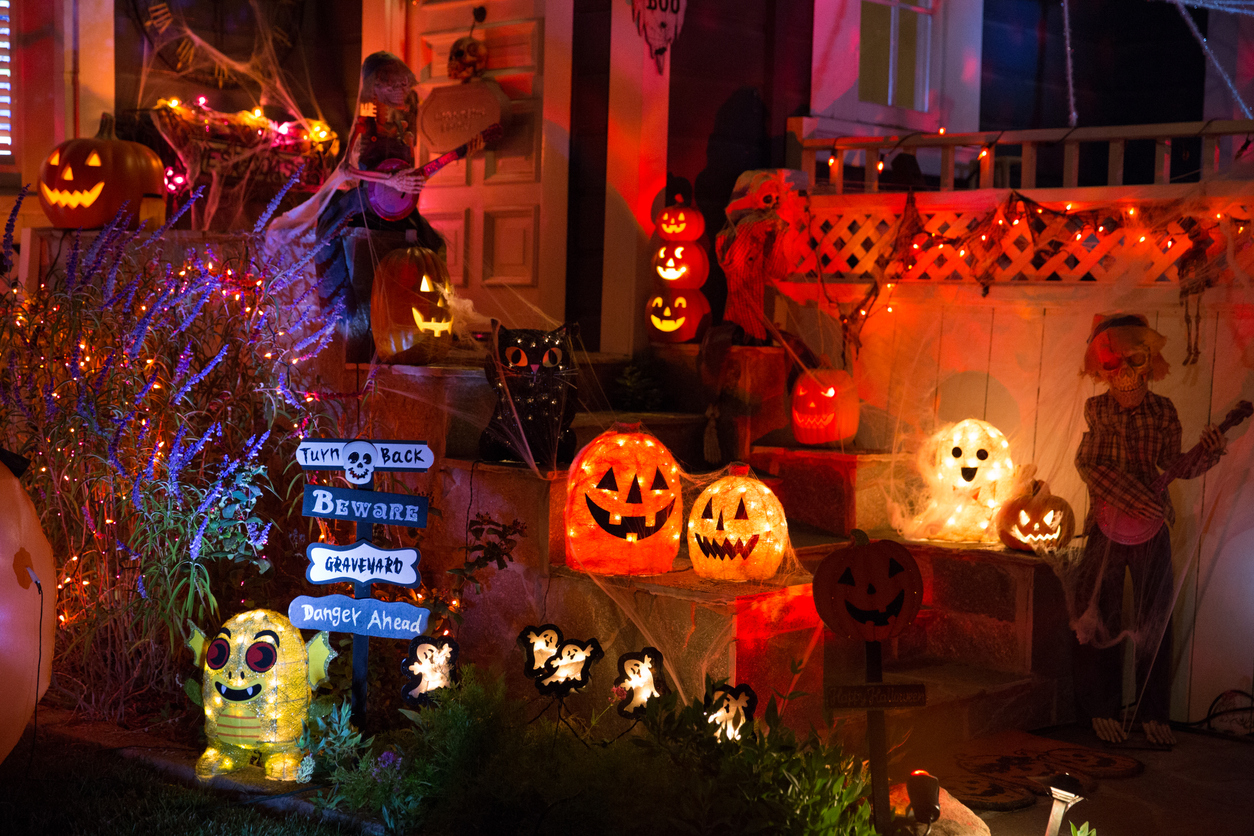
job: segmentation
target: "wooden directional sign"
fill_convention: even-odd
[[[360,540],[351,546],[336,546],[323,543],[312,543],[307,546],[307,556],[310,562],[307,571],[307,579],[314,584],[325,584],[341,582],[374,583],[383,582],[406,586],[417,586],[419,582],[416,565],[421,557],[416,549],[378,549],[366,540]]]
[[[294,626],[305,629],[352,633],[357,635],[398,639],[411,639],[425,631],[430,611],[402,602],[385,602],[370,598],[351,598],[341,594],[321,597],[299,596],[289,604],[288,617]]]
[[[840,686],[828,689],[827,705],[832,709],[888,709],[912,707],[921,707],[926,705],[926,689],[924,684],[879,684]]]
[[[392,493],[356,490],[327,486],[305,485],[302,512],[304,516],[341,520],[350,520],[365,523],[390,524],[421,528],[425,528],[428,508],[428,501],[426,497]]]
[[[367,439],[307,439],[301,441],[296,453],[297,463],[305,470],[343,470],[345,466],[342,450],[345,445],[355,441],[365,441],[374,446],[377,453],[372,465],[375,470],[392,471],[411,471],[424,472],[433,464],[433,455],[428,445],[423,441],[402,441]]]

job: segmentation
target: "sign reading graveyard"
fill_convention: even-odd
[[[366,540],[360,540],[350,546],[336,546],[323,543],[312,543],[307,546],[306,554],[310,562],[307,571],[308,582],[315,584],[326,584],[342,582],[371,583],[383,582],[404,586],[417,586],[419,581],[416,566],[421,556],[416,549],[379,549]]]
[[[352,598],[339,594],[321,597],[298,596],[289,604],[288,617],[294,626],[305,629],[352,633],[358,635],[396,639],[412,639],[426,629],[430,611],[404,602],[386,602],[371,598]]]
[[[304,485],[302,512],[304,516],[369,523],[398,525],[421,528],[426,528],[428,501],[426,497],[392,493],[356,490],[320,485]]]
[[[407,441],[347,439],[304,439],[299,445],[296,454],[297,463],[305,470],[342,470],[347,466],[345,447],[350,444],[374,447],[371,465],[373,470],[425,472],[433,463],[433,455],[428,445],[423,441]]]

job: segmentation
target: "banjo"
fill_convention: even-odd
[[[421,188],[410,193],[390,187],[386,182],[367,182],[367,197],[371,209],[383,219],[394,221],[407,217],[417,205]],[[427,163],[419,169],[424,178],[429,178],[449,164],[466,157],[470,143],[468,142]],[[373,171],[389,174],[410,167],[406,161],[396,158],[383,160]],[[504,134],[501,124],[493,124],[479,134],[486,144],[497,141]]]
[[[1137,545],[1147,542],[1155,536],[1164,523],[1162,518],[1152,519],[1130,515],[1112,504],[1100,499],[1095,499],[1095,510],[1096,520],[1101,531],[1109,540],[1122,545]],[[1176,463],[1161,474],[1149,487],[1156,496],[1182,473],[1191,468],[1204,455],[1200,442],[1177,459]],[[1221,435],[1239,424],[1254,413],[1254,406],[1248,401],[1240,401],[1227,415],[1218,428]]]

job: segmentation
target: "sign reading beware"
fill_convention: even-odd
[[[428,501],[426,497],[392,493],[354,490],[329,486],[317,486],[305,485],[304,489],[302,515],[321,518],[383,524],[390,524],[421,528],[426,528]]]
[[[338,594],[322,597],[298,596],[289,604],[288,617],[294,626],[305,629],[345,632],[380,638],[411,639],[425,631],[430,611],[402,602],[385,602],[370,598],[357,599]]]
[[[297,463],[305,470],[343,470],[346,465],[341,451],[345,445],[356,440],[368,441],[374,447],[377,454],[372,463],[373,469],[388,471],[408,471],[425,472],[433,462],[433,455],[428,445],[423,441],[401,441],[366,439],[307,439],[301,441],[296,453]]]
[[[399,549],[391,550],[375,548],[368,540],[361,540],[350,546],[336,546],[323,543],[312,543],[307,546],[307,556],[310,562],[307,571],[307,579],[314,584],[325,584],[341,582],[374,583],[383,582],[404,586],[417,586],[419,578],[415,567],[421,557],[416,549]]]

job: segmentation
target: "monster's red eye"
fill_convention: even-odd
[[[273,667],[277,659],[277,652],[275,647],[267,642],[259,641],[253,643],[246,652],[246,663],[251,670],[258,673],[264,673]]]
[[[210,645],[206,654],[206,664],[210,669],[217,670],[223,667],[229,658],[230,654],[230,648],[228,642],[222,638],[217,638]]]

